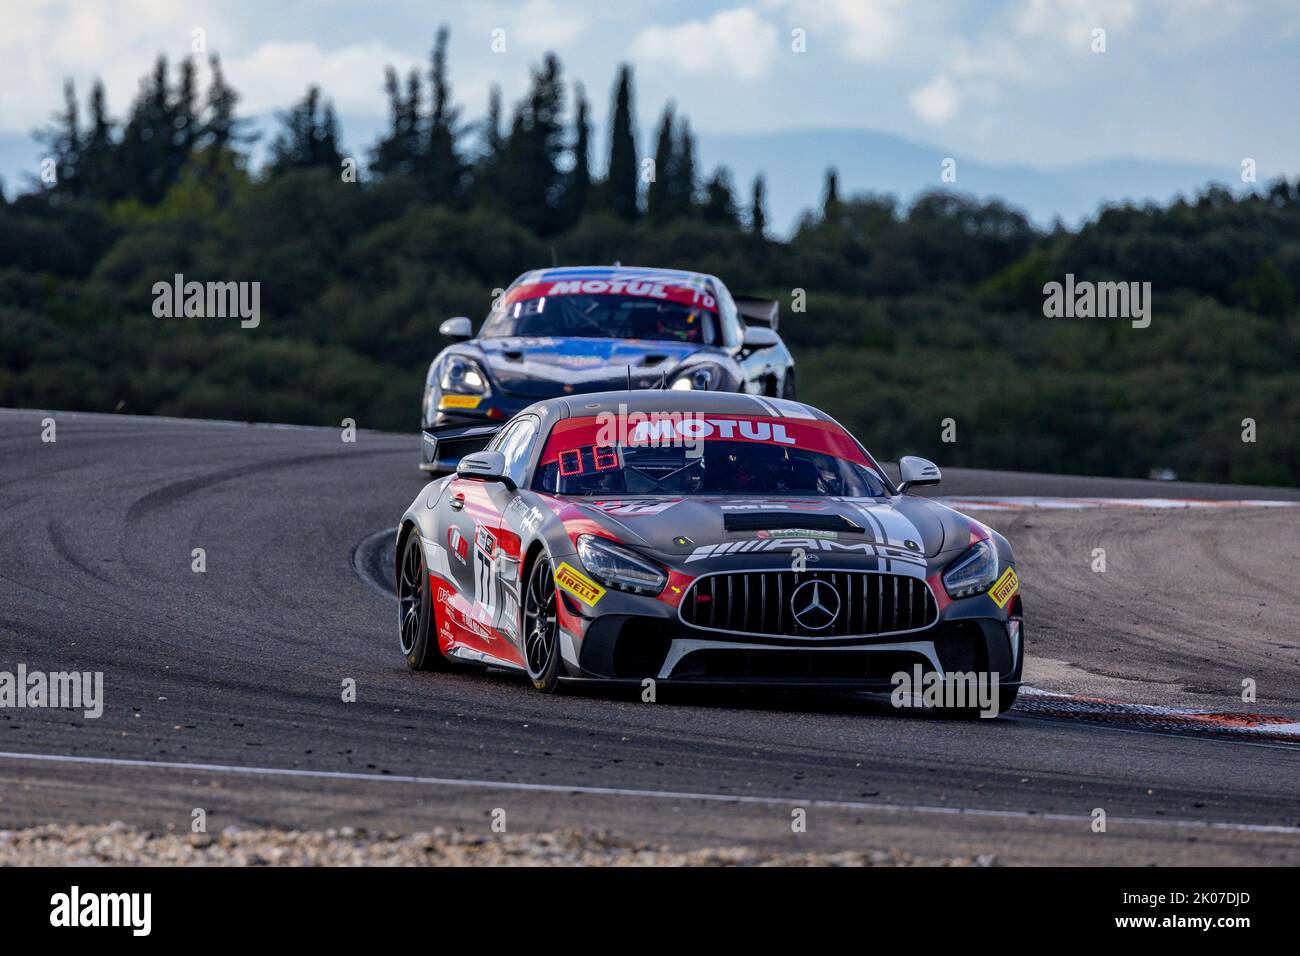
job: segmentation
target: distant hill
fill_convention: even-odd
[[[940,163],[951,153],[885,133],[861,130],[810,130],[747,134],[699,134],[699,155],[703,171],[722,163],[733,169],[738,195],[748,201],[749,183],[760,170],[767,178],[770,223],[780,232],[792,227],[803,210],[820,203],[825,169],[830,165],[839,169],[842,197],[865,191],[893,194],[905,202],[922,190],[940,186]],[[1118,158],[1049,169],[982,163],[957,155],[957,181],[949,187],[984,198],[1000,198],[1026,212],[1038,225],[1047,226],[1058,216],[1072,227],[1094,213],[1102,201],[1145,200],[1166,203],[1180,193],[1190,196],[1210,182],[1235,182],[1238,170],[1208,165]]]
[[[820,204],[825,169],[833,165],[839,169],[842,196],[868,191],[897,195],[904,204],[920,191],[940,185],[940,162],[951,153],[889,134],[862,130],[812,130],[748,134],[698,134],[701,177],[720,163],[731,168],[741,203],[748,203],[749,184],[759,170],[767,176],[769,220],[775,233],[787,234],[804,210]],[[1180,193],[1190,196],[1212,181],[1237,183],[1237,170],[1207,165],[1118,158],[1050,169],[982,163],[957,155],[957,181],[951,188],[983,198],[1000,198],[1026,212],[1039,226],[1049,226],[1056,216],[1072,227],[1095,213],[1101,201],[1144,200],[1166,203]],[[17,191],[31,189],[31,177],[39,173],[40,146],[27,134],[0,134],[0,177],[11,200]],[[255,166],[261,162],[275,129],[271,116],[254,117],[250,127],[261,134],[261,142],[251,150]],[[378,127],[354,122],[346,144],[363,153],[378,133]],[[597,130],[594,159],[599,163],[604,159],[605,132]],[[643,153],[653,141],[653,129],[639,130],[638,143]]]

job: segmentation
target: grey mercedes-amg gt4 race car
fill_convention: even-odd
[[[402,517],[394,554],[402,654],[413,669],[485,664],[522,673],[544,692],[578,680],[875,691],[898,697],[903,680],[912,707],[923,689],[945,686],[956,675],[978,675],[996,695],[995,713],[1011,707],[1020,686],[1023,658],[1022,606],[1012,547],[1000,534],[912,489],[940,481],[939,468],[920,458],[902,458],[897,486],[866,449],[838,423],[814,408],[790,400],[711,391],[637,390],[557,397],[527,406],[495,435],[487,449],[464,457],[454,474],[428,484]],[[935,709],[953,709],[949,699],[934,697]]]

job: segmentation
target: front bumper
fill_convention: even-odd
[[[943,676],[956,673],[998,674],[997,684],[1005,688],[1020,686],[1020,652],[1014,652],[1007,622],[991,619],[943,621],[924,631],[895,637],[865,638],[859,641],[822,644],[732,636],[722,639],[681,626],[666,626],[652,618],[612,615],[593,620],[587,628],[572,676],[589,678],[739,685],[810,687],[884,692],[894,688],[894,675],[920,669]]]
[[[1009,613],[983,595],[947,605],[933,626],[902,633],[815,639],[757,634],[718,633],[690,626],[678,617],[675,606],[665,601],[609,592],[599,614],[564,596],[561,646],[567,676],[580,679],[639,682],[649,679],[669,685],[702,685],[890,693],[897,685],[897,675],[977,675],[1006,694],[1020,687],[1023,658],[1022,618],[1018,600]]]

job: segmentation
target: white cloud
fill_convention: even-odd
[[[208,29],[209,43],[215,45],[217,37],[230,36],[225,17],[215,9],[187,10],[165,0],[125,0],[104,4],[61,0],[27,0],[20,14],[6,14],[0,36],[0,132],[26,132],[47,122],[52,111],[61,107],[62,82],[69,77],[76,82],[81,103],[93,80],[102,78],[108,91],[110,108],[120,116],[136,93],[139,78],[148,71],[158,53],[167,53],[173,62],[190,53],[191,30],[196,27]]]
[[[1124,30],[1138,15],[1136,0],[1023,0],[1021,8],[1014,18],[1018,32],[1025,37],[1054,39],[1058,43],[1078,52],[1090,52],[1092,30],[1098,28],[1106,29],[1108,37],[1112,31]]]
[[[787,18],[790,24],[830,38],[852,59],[868,62],[880,61],[888,57],[897,44],[905,16],[909,13],[905,0],[791,0],[787,6]]]
[[[523,47],[552,49],[562,47],[574,41],[583,33],[585,21],[576,14],[563,12],[552,0],[528,0],[512,18],[508,40],[517,39]]]
[[[719,12],[706,21],[697,20],[669,27],[649,27],[636,36],[628,54],[635,60],[653,60],[667,63],[686,74],[722,71],[749,82],[764,75],[772,65],[778,48],[778,30],[747,6]]]
[[[1139,13],[1135,0],[1017,0],[997,15],[987,17],[981,31],[945,36],[942,56],[931,79],[908,97],[913,114],[933,126],[948,123],[968,104],[978,103],[986,107],[997,102],[1005,87],[1048,86],[1066,81],[1092,53],[1092,31],[1097,28],[1105,29],[1111,41],[1132,25]]]
[[[392,48],[375,41],[325,51],[315,43],[271,41],[260,45],[248,55],[231,59],[223,64],[227,79],[244,97],[239,108],[246,114],[258,114],[283,109],[300,99],[309,84],[319,85],[327,98],[332,100],[339,112],[371,115],[383,112],[382,87],[385,66],[392,65],[403,79],[411,67],[425,71],[424,59]]]
[[[959,93],[953,81],[945,74],[941,73],[933,78],[930,82],[912,92],[909,97],[909,104],[914,112],[923,120],[933,125],[941,125],[947,122],[956,114],[959,103]]]

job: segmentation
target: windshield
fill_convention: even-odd
[[[716,301],[705,289],[650,281],[571,280],[567,281],[529,283],[512,288],[495,308],[482,329],[480,337],[577,337],[635,339],[709,345],[718,341]]]
[[[832,422],[663,413],[619,426],[593,418],[565,420],[553,429],[539,463],[534,485],[538,490],[567,495],[724,495],[881,497],[887,495],[885,484],[852,438]]]

